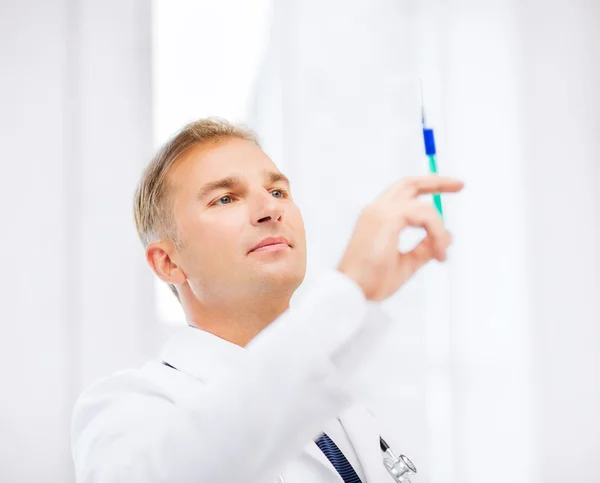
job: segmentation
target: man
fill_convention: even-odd
[[[291,483],[358,481],[373,483],[388,480],[379,445],[379,435],[369,414],[353,401],[349,391],[355,366],[367,357],[367,352],[385,332],[391,321],[379,310],[378,303],[395,293],[417,270],[433,258],[444,262],[450,238],[433,206],[416,199],[422,193],[461,191],[463,184],[456,180],[433,176],[404,180],[393,185],[363,211],[337,269],[326,272],[295,307],[289,306],[291,296],[305,278],[306,244],[302,217],[291,195],[289,181],[262,150],[251,132],[222,121],[208,119],[189,124],[164,146],[144,173],[135,197],[135,218],[149,266],[171,288],[183,306],[189,327],[169,340],[159,361],[151,361],[140,369],[120,372],[91,386],[78,400],[73,418],[73,454],[79,483],[223,482],[266,483],[280,481]],[[428,235],[415,249],[404,255],[397,251],[399,233],[407,226],[423,226]]]

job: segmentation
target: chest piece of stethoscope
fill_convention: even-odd
[[[384,465],[389,473],[396,482],[401,483],[411,483],[409,477],[417,473],[415,465],[411,462],[409,458],[403,455],[396,457],[387,443],[380,437],[380,442],[381,448],[387,456],[384,459]]]
[[[399,455],[401,456],[394,461],[393,462],[392,458],[388,458],[384,459],[384,464],[387,470],[394,479],[396,481],[399,483],[410,483],[409,476],[417,473],[416,468],[412,462],[404,455]]]

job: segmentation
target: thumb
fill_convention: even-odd
[[[407,253],[398,253],[398,269],[405,275],[406,279],[410,278],[412,275],[427,263],[433,259],[435,254],[433,240],[428,236],[420,242],[417,246]]]

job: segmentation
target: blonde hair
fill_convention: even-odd
[[[170,201],[170,190],[168,182],[168,173],[177,160],[191,148],[196,145],[216,145],[230,138],[238,138],[248,140],[260,144],[254,132],[243,126],[232,124],[221,118],[208,118],[195,121],[186,125],[161,147],[144,171],[135,193],[134,204],[134,215],[138,235],[144,246],[166,237],[179,245],[179,239]],[[175,296],[179,299],[179,295],[175,286],[168,284]]]

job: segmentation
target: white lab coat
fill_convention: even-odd
[[[341,478],[313,441],[333,418],[339,419],[359,461],[366,483],[383,483],[393,481],[384,468],[378,430],[370,413],[352,399],[355,370],[364,363],[391,322],[376,303],[367,302],[362,291],[349,277],[334,270],[323,274],[301,301],[283,314],[243,349],[213,336],[212,346],[199,346],[196,339],[208,335],[197,329],[189,328],[169,341],[161,357],[178,370],[152,360],[140,369],[120,372],[93,385],[80,396],[74,410],[72,430],[73,456],[78,483],[185,483],[189,482],[228,483],[275,483],[281,473],[286,483],[341,483]]]

